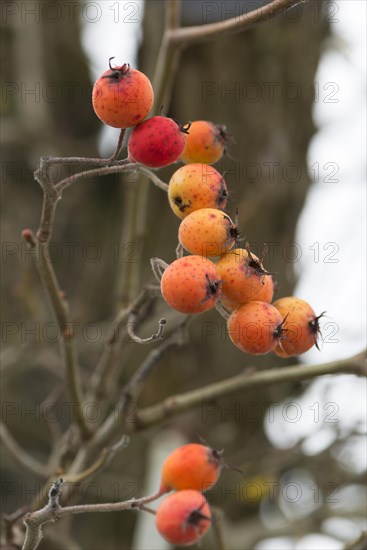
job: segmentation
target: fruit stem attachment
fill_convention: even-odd
[[[122,148],[124,137],[125,137],[126,129],[122,128],[120,132],[118,141],[114,152],[112,156],[107,159],[106,162],[107,166],[108,166],[117,160]]]
[[[150,262],[152,270],[155,276],[160,284],[161,280],[163,273],[168,266],[168,264],[161,259],[154,257],[156,258],[151,258]]]
[[[181,124],[179,124],[180,131],[183,133],[188,135],[192,124],[192,122],[190,121],[183,125]]]
[[[175,251],[176,253],[176,258],[178,259],[182,257],[183,257],[184,253],[184,249],[183,245],[179,242],[177,246]]]

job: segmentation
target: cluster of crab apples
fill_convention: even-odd
[[[176,310],[188,314],[196,314],[216,307],[226,316],[228,334],[233,343],[243,351],[254,355],[265,354],[272,351],[284,358],[304,353],[316,343],[319,332],[318,318],[309,304],[297,297],[283,297],[272,303],[275,289],[275,283],[271,273],[266,270],[262,262],[250,249],[248,245],[244,248],[238,247],[239,230],[237,226],[222,209],[226,206],[227,189],[224,179],[214,168],[205,164],[193,163],[182,167],[173,174],[168,189],[169,202],[174,212],[182,219],[178,232],[179,243],[190,255],[179,258],[169,265],[163,273],[161,281],[162,294],[167,303]]]
[[[225,464],[223,458],[223,451],[218,451],[202,444],[191,443],[177,448],[167,457],[162,466],[161,481],[159,494],[164,494],[171,491],[176,491],[166,497],[160,504],[156,513],[156,527],[164,539],[177,546],[184,546],[193,544],[200,540],[210,527],[211,523],[211,511],[208,503],[203,493],[211,488],[217,483],[222,469]]]
[[[258,355],[273,352],[284,358],[302,354],[316,344],[320,333],[318,317],[307,302],[296,297],[284,297],[273,302],[275,283],[271,273],[264,266],[262,261],[247,246],[241,248],[237,224],[224,211],[227,205],[228,191],[224,178],[212,165],[220,159],[227,149],[228,137],[224,126],[201,120],[182,126],[172,119],[164,116],[155,116],[145,120],[154,102],[153,89],[148,77],[126,64],[116,67],[111,67],[96,81],[93,91],[93,107],[100,119],[110,126],[123,129],[132,128],[128,143],[128,161],[152,168],[166,167],[178,161],[185,163],[171,177],[168,188],[169,205],[181,221],[178,231],[181,256],[165,268],[161,278],[161,295],[171,307],[184,314],[198,314],[215,307],[226,317],[229,337],[235,345],[245,352]],[[189,255],[182,256],[184,249]]]

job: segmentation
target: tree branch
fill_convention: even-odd
[[[169,102],[178,64],[181,46],[172,42],[171,33],[175,33],[179,30],[181,4],[181,0],[168,0],[166,3],[166,8],[165,29],[159,52],[153,83],[153,87],[155,91],[155,99],[153,111],[154,115],[162,111],[162,114],[166,114],[169,108]]]
[[[145,429],[205,402],[217,400],[236,393],[250,391],[254,388],[288,382],[296,382],[320,376],[342,373],[363,376],[367,376],[365,361],[365,351],[351,358],[327,363],[312,365],[297,365],[284,367],[257,372],[244,371],[238,375],[222,381],[182,394],[171,396],[160,403],[137,412],[136,417],[136,424],[129,427],[132,431]]]
[[[123,423],[126,418],[126,409],[130,404],[134,405],[148,377],[164,356],[173,349],[184,344],[186,340],[186,325],[190,321],[190,317],[186,317],[172,333],[157,347],[151,351],[122,390],[121,397],[110,413],[84,448],[81,449],[68,471],[77,472],[88,464],[91,458],[113,438],[116,433],[120,431]]]
[[[274,0],[266,5],[258,8],[240,16],[234,17],[230,19],[209,24],[186,27],[172,30],[169,34],[169,43],[174,46],[187,46],[205,40],[216,38],[219,36],[227,35],[243,31],[254,25],[267,19],[271,19],[277,14],[289,8],[305,1],[306,0]]]
[[[83,505],[78,505],[66,507],[62,507],[60,504],[61,491],[64,480],[59,478],[52,486],[49,492],[49,501],[41,510],[26,514],[24,521],[26,528],[26,536],[22,550],[35,550],[42,539],[44,525],[55,521],[60,518],[74,514],[98,512],[108,512],[130,510],[138,510],[142,509],[144,505],[156,500],[163,494],[159,492],[155,494],[137,499],[133,499],[121,502]]]
[[[183,345],[186,340],[186,333],[185,328],[190,318],[186,317],[173,333],[167,338],[156,348],[151,351],[139,367],[123,390],[123,394],[127,394],[131,396],[136,400],[146,380],[154,368],[167,353],[176,347]]]
[[[37,460],[27,453],[24,449],[20,447],[16,440],[13,437],[4,423],[0,421],[0,439],[11,456],[21,467],[27,470],[38,477],[46,478],[49,474],[47,465],[43,464]]]
[[[35,261],[41,280],[50,300],[58,325],[62,338],[66,371],[66,384],[71,398],[75,407],[76,418],[75,419],[83,437],[89,437],[89,429],[85,421],[82,408],[82,403],[83,399],[82,394],[79,368],[75,346],[72,323],[69,317],[67,304],[60,289],[53,267],[49,259],[47,243],[36,241],[30,230],[24,230],[22,236],[31,248],[35,250]]]

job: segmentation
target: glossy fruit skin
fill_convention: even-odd
[[[225,180],[217,170],[207,164],[199,163],[192,163],[184,166],[178,169],[172,176],[169,183],[168,194],[169,203],[173,211],[179,218],[183,219],[192,212],[204,208],[225,209],[227,202],[228,192]],[[187,142],[188,136],[185,137]]]
[[[137,162],[152,168],[157,168],[170,165],[178,160],[185,146],[185,135],[175,121],[170,118],[159,116],[155,116],[139,124],[133,129],[128,142],[128,157],[131,162]]]
[[[179,228],[179,241],[185,249],[191,253],[209,257],[216,257],[223,254],[234,246],[239,233],[229,216],[220,210],[209,208],[205,208],[194,211],[183,219]]]
[[[262,355],[274,350],[281,336],[283,318],[277,309],[270,304],[264,302],[252,301],[245,304],[231,314],[227,322],[228,333],[233,343],[243,351],[250,354],[258,355]]]
[[[222,298],[237,307],[255,299],[262,292],[265,278],[269,276],[263,273],[266,273],[258,257],[253,254],[249,254],[248,250],[236,248],[223,255],[216,264],[222,280]]]
[[[190,131],[187,137],[184,151],[181,156],[181,160],[185,163],[201,163],[212,164],[218,161],[222,156],[225,150],[226,144],[226,138],[225,129],[223,126],[217,125],[209,121],[199,120],[191,123]]]
[[[198,491],[205,491],[211,488],[217,481],[220,475],[223,463],[221,452],[201,444],[192,443],[184,445],[174,450],[165,460],[162,466],[161,483],[161,491],[192,489]]]
[[[135,69],[130,68],[128,64],[125,64],[120,67],[115,67],[104,72],[95,82],[92,93],[92,102],[95,113],[104,123],[115,128],[128,128],[134,126],[142,121],[148,114],[152,107],[154,100],[154,95],[152,86],[150,80],[141,72]]]
[[[200,313],[208,310],[214,307],[220,294],[220,287],[221,287],[219,274],[215,264],[206,258],[194,255],[192,256],[185,256],[174,261],[166,268],[162,276],[161,283],[161,289],[162,295],[166,302],[173,308],[182,313],[191,314]]]
[[[156,525],[157,529],[163,538],[170,543],[177,546],[186,546],[191,545],[200,540],[208,530],[211,524],[211,512],[208,504],[204,496],[200,492],[192,490],[182,490],[167,496],[161,503],[156,512]]]
[[[311,349],[317,342],[317,338],[319,333],[318,320],[314,311],[308,303],[303,300],[296,297],[284,297],[275,301],[273,305],[285,319],[284,324],[284,337],[281,341],[281,345],[276,347],[274,351],[279,356],[284,358],[299,355]]]

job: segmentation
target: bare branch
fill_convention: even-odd
[[[154,334],[149,337],[145,338],[141,338],[135,334],[136,320],[136,315],[133,313],[131,313],[127,324],[127,331],[130,338],[135,342],[139,344],[150,344],[158,340],[163,338],[164,329],[166,324],[166,319],[162,318],[159,321],[158,331]]]
[[[170,98],[177,69],[180,53],[180,46],[174,43],[169,39],[170,33],[176,33],[179,29],[181,4],[181,0],[168,0],[166,3],[166,8],[165,29],[158,56],[153,83],[153,87],[155,91],[154,114],[161,112],[164,114],[168,112]]]
[[[167,353],[176,347],[183,345],[186,340],[186,333],[185,329],[190,318],[188,315],[184,320],[168,338],[159,346],[151,351],[139,367],[122,392],[128,394],[136,400],[140,391],[146,380],[154,368]]]
[[[141,510],[145,505],[158,499],[163,494],[159,492],[153,495],[137,499],[133,499],[121,502],[83,505],[78,505],[66,507],[62,507],[60,504],[61,491],[64,480],[60,478],[52,486],[49,492],[49,499],[47,504],[41,510],[26,514],[24,521],[26,528],[26,536],[22,550],[35,550],[38,546],[43,536],[43,527],[47,524],[55,521],[60,518],[74,514],[121,511],[128,510]]]
[[[182,394],[171,396],[160,403],[137,412],[135,427],[130,425],[131,431],[144,429],[157,424],[168,418],[190,409],[205,402],[220,399],[232,394],[249,391],[255,387],[273,385],[281,383],[305,380],[319,376],[342,373],[348,373],[366,377],[365,352],[348,359],[313,365],[297,365],[284,367],[257,372],[247,370],[231,378]]]
[[[168,185],[163,182],[160,178],[147,168],[137,163],[132,163],[126,160],[115,161],[114,164],[80,172],[66,178],[57,183],[55,187],[60,194],[65,189],[80,179],[91,177],[108,175],[113,174],[131,172],[135,171],[143,173],[146,176],[158,187],[167,192]]]
[[[118,142],[116,146],[115,150],[113,154],[108,160],[108,164],[113,163],[118,157],[121,151],[124,139],[126,133],[126,129],[121,129],[120,132]]]
[[[166,3],[166,13],[165,28],[168,30],[172,30],[180,27],[181,9],[181,0],[168,0]]]
[[[0,421],[0,439],[4,445],[4,447],[10,454],[12,459],[16,461],[20,466],[38,477],[45,478],[49,475],[48,467],[37,460],[30,455],[18,444],[9,431],[4,423]]]
[[[144,166],[139,164],[137,164],[137,168],[136,169],[141,173],[149,178],[155,186],[166,192],[168,191],[168,184],[167,184],[160,179],[156,174]]]
[[[227,550],[224,540],[223,517],[223,512],[221,509],[212,506],[212,525],[216,540],[216,546],[217,550]]]
[[[244,31],[255,24],[266,20],[270,20],[277,14],[304,1],[305,0],[272,0],[274,1],[260,7],[238,17],[234,17],[230,19],[209,24],[186,27],[172,30],[169,34],[169,42],[174,46],[187,46],[202,41],[208,40],[222,36]]]
[[[230,314],[225,308],[221,302],[219,300],[215,306],[215,308],[220,314],[223,318],[227,320],[229,318]]]
[[[179,27],[177,11],[174,15],[174,10],[179,10],[179,2],[171,0],[167,2],[166,23],[165,31],[159,53],[153,85],[155,92],[154,114],[158,113],[162,106],[165,114],[169,108],[169,101],[172,90],[180,55],[183,48],[195,43],[246,30],[255,24],[273,17],[277,14],[305,0],[274,0],[268,4],[241,16],[210,24],[187,27]]]
[[[103,449],[99,457],[94,464],[85,470],[81,472],[73,474],[68,474],[64,475],[64,481],[72,483],[78,483],[82,482],[99,472],[107,466],[116,454],[116,453],[125,448],[126,448],[129,443],[129,437],[124,434],[119,441],[110,447]]]
[[[69,318],[68,307],[61,291],[52,265],[49,259],[48,248],[47,243],[36,241],[29,230],[25,230],[22,235],[26,241],[35,251],[35,262],[39,272],[41,280],[50,300],[62,337],[64,352],[64,356],[66,371],[66,384],[75,408],[76,416],[76,422],[83,436],[88,438],[89,434],[89,429],[85,421],[82,408],[82,394],[79,367],[77,357],[71,320]]]
[[[159,258],[151,258],[150,262],[151,264],[152,270],[155,276],[159,283],[160,283],[164,270],[168,267],[168,264],[161,259]]]

